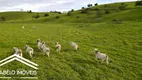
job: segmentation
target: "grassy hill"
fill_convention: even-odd
[[[35,23],[58,23],[56,22],[61,23],[83,23],[83,22],[87,23],[91,23],[106,22],[110,22],[115,19],[116,19],[124,21],[142,21],[142,14],[141,16],[142,12],[142,7],[136,6],[135,7],[135,2],[127,2],[123,3],[116,3],[106,4],[95,6],[89,8],[81,9],[76,11],[70,12],[70,16],[67,16],[67,13],[57,14],[59,13],[49,13],[51,12],[47,13],[50,15],[48,17],[44,17],[44,14],[46,13],[37,13],[33,12],[34,13],[22,12],[8,12],[0,13],[0,16],[2,16],[6,17],[6,21],[4,22],[18,22]],[[32,18],[32,16],[36,15],[39,14],[40,17],[36,19]],[[118,8],[122,5],[125,5],[125,8]],[[55,17],[59,16],[59,18],[58,19]],[[81,12],[83,11],[84,13]],[[109,12],[106,12],[107,11]]]
[[[42,17],[36,19],[32,19],[32,16],[37,14],[37,13],[17,12],[10,12],[0,13],[0,16],[7,16],[5,21],[1,21],[0,28],[0,60],[1,60],[13,54],[12,47],[17,47],[23,50],[23,56],[28,59],[38,64],[39,66],[38,75],[37,73],[38,80],[141,80],[142,78],[142,38],[141,33],[142,35],[142,26],[141,28],[142,22],[141,23],[142,14],[141,7],[135,7],[134,2],[130,2],[124,4],[128,4],[127,5],[126,9],[122,10],[118,10],[118,6],[122,3],[106,4],[109,5],[105,8],[110,10],[110,14],[106,14],[102,13],[104,11],[104,5],[95,6],[90,8],[88,14],[80,14],[81,10],[76,10],[78,11],[71,12],[71,16],[67,16],[66,14],[50,13],[48,17],[43,17],[45,13],[38,13]],[[95,62],[94,48],[98,48],[102,52],[109,56],[109,65],[101,64],[101,60]],[[43,52],[39,52],[37,49],[36,40],[39,38],[47,43],[46,44],[51,50],[50,57],[45,56]],[[15,62],[10,63],[0,67],[0,70],[7,69],[32,69],[24,65],[15,61]],[[34,57],[31,59],[25,51],[24,46],[27,44],[34,48]],[[79,46],[79,51],[74,51],[69,45],[70,40],[76,42]],[[55,42],[60,42],[62,49],[61,53],[56,53],[55,48]],[[96,17],[96,8],[100,9],[102,14],[104,14],[100,17]],[[123,24],[115,24],[112,20],[115,19],[122,20]],[[56,16],[60,16],[60,18],[56,19]],[[77,20],[76,16],[80,16]],[[25,26],[24,30],[21,26]],[[113,7],[115,9],[109,9]],[[17,79],[12,79],[15,80]]]

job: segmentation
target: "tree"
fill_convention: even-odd
[[[45,16],[43,17],[46,17],[50,15],[47,13],[43,15]]]
[[[95,3],[95,6],[98,6],[98,3]]]
[[[75,10],[73,9],[70,11],[73,12]]]
[[[82,9],[85,9],[85,7],[82,7]]]
[[[5,21],[6,19],[3,15],[1,18],[1,21]]]
[[[28,13],[32,13],[31,9],[30,11],[29,9]]]
[[[92,4],[88,4],[87,7],[92,7]]]
[[[136,1],[135,6],[142,6],[142,0],[138,0],[140,1]]]
[[[121,3],[121,5],[119,7],[120,10],[124,10],[125,9],[127,5],[125,3]]]

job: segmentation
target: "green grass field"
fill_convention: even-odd
[[[136,23],[112,24],[104,23],[92,24],[0,24],[0,31],[1,29],[0,36],[1,34],[0,43],[0,50],[1,48],[0,55],[0,59],[2,59],[10,55],[12,55],[12,48],[15,46],[20,48],[24,50],[24,47],[26,44],[32,46],[35,50],[35,57],[31,60],[39,64],[39,68],[38,73],[39,80],[46,80],[50,79],[61,80],[65,80],[69,79],[74,80],[80,79],[87,80],[93,80],[95,79],[102,80],[106,79],[111,80],[117,79],[115,80],[138,80],[142,79],[141,75],[142,63],[141,64],[142,58],[142,39],[141,41],[142,35],[141,37],[142,32],[141,21]],[[36,39],[39,38],[45,41],[50,48],[51,49],[51,53],[49,58],[45,56],[42,52],[38,52],[37,50],[36,43]],[[102,52],[106,53],[109,57],[109,62],[112,62],[107,66],[105,65],[95,61],[95,56],[93,50],[95,48],[97,48]],[[78,52],[73,51],[69,46],[69,41],[74,41],[78,43],[80,48]],[[55,44],[56,40],[62,44],[62,52],[58,54],[55,51]],[[12,68],[16,68],[14,66],[10,65],[5,65],[4,69],[9,67],[7,66],[12,66]],[[29,59],[27,54],[23,51],[23,55]],[[23,29],[20,27],[24,25],[26,27]],[[32,28],[32,26],[36,26],[36,28]]]
[[[141,7],[132,9],[128,9],[121,11],[118,13],[113,12],[107,15],[102,15],[103,19],[101,23],[96,23],[92,18],[90,19],[91,15],[81,14],[77,11],[73,12],[74,16],[66,16],[66,14],[60,14],[61,18],[59,19],[55,19],[56,13],[46,18],[40,18],[36,20],[31,20],[31,16],[36,13],[25,13],[26,15],[21,18],[20,17],[14,18],[10,17],[5,21],[0,23],[0,60],[1,60],[13,54],[13,47],[17,47],[23,49],[23,56],[28,59],[38,64],[39,65],[37,73],[38,80],[142,80],[142,29],[141,24],[142,26],[141,17],[142,19],[141,12]],[[101,61],[95,61],[94,48],[98,48],[102,52],[109,56],[109,65],[101,64]],[[38,52],[36,41],[39,38],[45,42],[51,50],[50,57],[45,56],[43,52]],[[30,68],[22,64],[15,61],[11,63],[7,64],[0,68],[0,70],[5,69],[15,69],[19,68],[30,69]],[[34,58],[31,59],[24,49],[25,45],[28,45],[34,48]],[[69,41],[74,41],[79,45],[79,49],[76,53],[69,45]],[[56,53],[55,48],[55,42],[60,42],[62,49],[61,53]],[[124,20],[122,24],[116,24],[110,21],[115,18]],[[85,16],[78,20],[75,19],[76,15]],[[133,3],[129,3],[130,8],[134,7]],[[25,26],[24,30],[21,26]],[[18,15],[22,13],[17,12]],[[0,13],[1,14],[5,15],[7,14]],[[4,79],[0,79],[1,80],[6,80]],[[130,16],[126,15],[129,14]],[[40,14],[43,15],[43,13]],[[35,28],[32,27],[35,26]]]

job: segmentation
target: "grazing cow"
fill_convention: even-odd
[[[20,50],[19,48],[18,55],[22,57],[23,56],[21,48]]]
[[[104,60],[108,66],[108,56],[106,54],[102,53],[99,51],[97,50],[99,49],[94,49],[94,50],[96,57],[96,61],[99,59],[101,59],[103,64]]]
[[[55,43],[56,47],[56,52],[59,53],[60,53],[61,49],[61,44],[60,46],[59,42],[57,42]]]
[[[77,43],[73,42],[69,42],[70,46],[77,51],[78,50],[78,46]]]
[[[37,44],[38,50],[42,50],[42,43],[40,39],[37,39]]]
[[[13,50],[14,54],[17,54],[19,50],[17,47],[13,47]]]
[[[22,50],[17,48],[18,47],[13,47],[14,54],[16,54],[22,57]]]
[[[48,47],[46,47],[44,40],[42,43],[42,50],[45,54],[45,56],[46,54],[49,58],[50,50]]]
[[[32,59],[34,52],[33,48],[32,48],[27,45],[25,47],[26,51],[30,56]]]

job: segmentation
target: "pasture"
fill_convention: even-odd
[[[37,76],[39,80],[141,80],[142,78],[142,26],[141,28],[142,22],[125,22],[122,24],[116,24],[104,22],[102,23],[61,23],[63,24],[57,23],[52,24],[48,23],[38,23],[40,24],[32,23],[27,24],[25,23],[4,23],[0,24],[0,60],[13,54],[13,52],[12,48],[15,47],[21,48],[23,51],[23,56],[28,59],[38,64],[39,66],[38,74]],[[101,61],[97,62],[95,61],[94,48],[97,48],[102,52],[108,55],[109,57],[109,64],[108,66],[100,63]],[[36,41],[39,38],[45,41],[47,46],[51,49],[50,57],[45,56],[43,53],[38,51]],[[12,63],[14,64],[12,64],[10,63],[5,65],[0,69],[5,69],[9,68],[12,69],[19,68],[24,68],[25,66],[21,64]],[[25,51],[24,48],[26,44],[34,48],[34,57],[31,59]],[[73,51],[69,45],[69,41],[73,41],[76,42],[79,46],[79,51]],[[61,42],[59,43],[63,46],[62,47],[61,53],[57,53],[55,50],[55,42]],[[24,30],[21,26],[25,26]],[[35,28],[32,27],[35,26]]]

